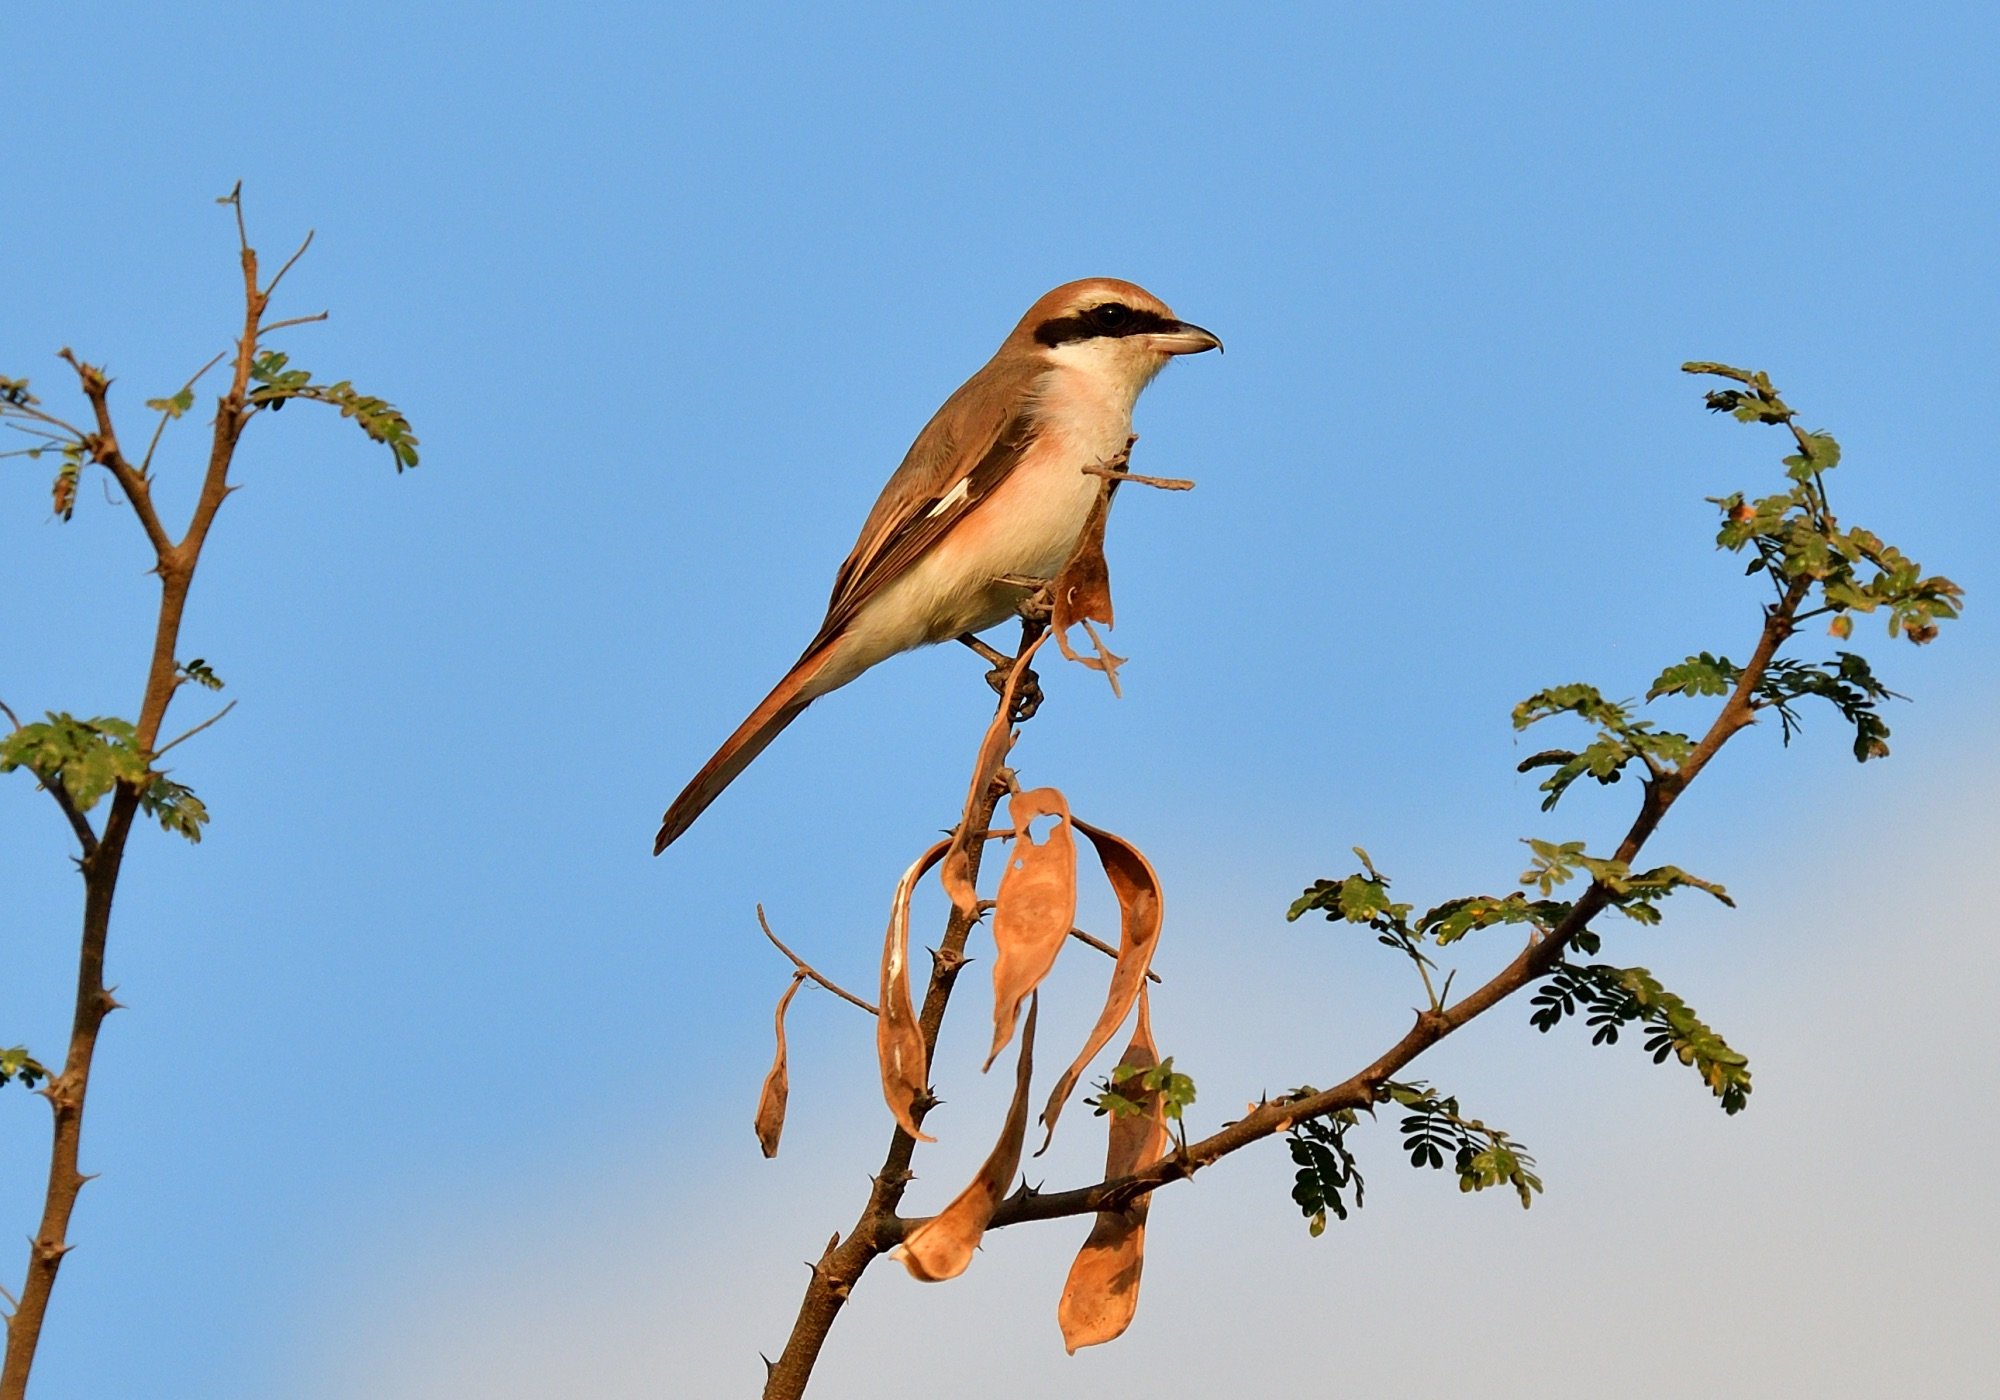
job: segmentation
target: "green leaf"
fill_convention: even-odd
[[[1795,703],[1808,697],[1826,700],[1855,730],[1853,751],[1858,762],[1887,756],[1890,730],[1877,707],[1881,701],[1906,698],[1879,683],[1865,657],[1841,650],[1835,660],[1811,663],[1785,657],[1773,662],[1754,692],[1758,707],[1776,710],[1780,719],[1782,741],[1787,744],[1802,724]]]
[[[1514,707],[1512,718],[1515,730],[1523,730],[1542,719],[1562,713],[1574,713],[1590,722],[1616,731],[1628,721],[1628,711],[1624,705],[1606,700],[1595,687],[1579,683],[1544,689]]]
[[[0,1050],[0,1085],[4,1085],[18,1078],[24,1087],[32,1089],[38,1082],[53,1077],[48,1069],[29,1054],[25,1047],[17,1046]]]
[[[1412,1167],[1442,1169],[1448,1160],[1458,1176],[1461,1191],[1474,1192],[1501,1185],[1513,1187],[1525,1209],[1543,1188],[1530,1154],[1504,1132],[1463,1115],[1455,1097],[1441,1097],[1424,1083],[1401,1084],[1389,1080],[1378,1089],[1378,1097],[1413,1110],[1401,1120],[1400,1129]]]
[[[407,418],[385,400],[357,392],[348,380],[329,385],[313,383],[310,371],[290,369],[288,356],[274,350],[254,359],[250,378],[260,386],[249,395],[251,403],[277,411],[289,398],[308,399],[338,407],[343,417],[352,418],[372,440],[390,447],[398,472],[419,465],[418,438]]]
[[[1745,1107],[1752,1087],[1748,1060],[1698,1017],[1682,999],[1665,989],[1645,968],[1620,968],[1599,964],[1584,966],[1563,962],[1550,974],[1531,1000],[1531,1024],[1545,1033],[1565,1018],[1583,1012],[1593,1032],[1592,1044],[1616,1044],[1622,1027],[1639,1022],[1646,1033],[1644,1048],[1658,1064],[1671,1056],[1696,1070],[1729,1115]]]
[[[201,657],[191,661],[178,663],[177,668],[178,674],[187,680],[210,690],[219,690],[224,688],[225,683]]]
[[[184,388],[169,398],[151,399],[145,401],[145,407],[163,413],[170,420],[177,419],[191,408],[195,400],[194,390],[190,386]]]
[[[1741,669],[1724,657],[1718,657],[1704,651],[1665,669],[1649,688],[1645,697],[1648,701],[1670,694],[1688,696],[1721,696],[1728,693],[1741,673]]]
[[[1520,876],[1521,885],[1535,887],[1545,896],[1573,877],[1578,862],[1583,858],[1584,843],[1580,841],[1557,844],[1534,838],[1525,838],[1523,842],[1531,847],[1532,866]]]
[[[1421,966],[1430,966],[1429,961],[1417,948],[1418,935],[1408,922],[1414,905],[1392,900],[1389,895],[1390,881],[1375,870],[1365,851],[1355,847],[1356,854],[1362,859],[1367,870],[1338,880],[1318,880],[1292,903],[1286,917],[1292,921],[1313,910],[1322,910],[1329,920],[1366,925],[1376,933],[1378,942],[1401,952]]]
[[[1099,1116],[1108,1113],[1115,1116],[1142,1115],[1150,1112],[1150,1103],[1156,1095],[1166,1118],[1181,1120],[1184,1109],[1196,1101],[1196,1085],[1190,1077],[1176,1072],[1173,1067],[1173,1057],[1169,1056],[1153,1065],[1144,1068],[1121,1063],[1112,1070],[1107,1080],[1098,1082],[1098,1095],[1086,1100]],[[1146,1103],[1118,1091],[1114,1086],[1129,1085],[1137,1092],[1146,1096]]]
[[[1840,459],[1839,444],[1828,433],[1805,433],[1806,451],[1785,457],[1783,462],[1787,469],[1787,475],[1794,480],[1804,482],[1837,465]]]
[[[201,827],[209,822],[209,815],[204,803],[188,788],[162,775],[155,775],[150,784],[139,794],[142,811],[158,820],[164,830],[180,835],[193,843],[199,843],[202,836]]]
[[[1417,923],[1418,934],[1431,936],[1441,946],[1455,942],[1475,930],[1493,926],[1528,923],[1547,933],[1560,924],[1573,906],[1563,901],[1529,901],[1518,891],[1503,897],[1481,895],[1450,900],[1431,909]]]
[[[139,749],[131,723],[111,716],[82,720],[66,713],[50,712],[45,721],[24,725],[0,740],[0,774],[24,767],[49,787],[60,787],[79,811],[86,813],[121,783],[137,792],[142,811],[160,821],[163,828],[197,843],[209,817],[204,804],[185,786],[151,769],[151,755]]]
[[[1324,1231],[1328,1212],[1344,1222],[1350,1214],[1345,1195],[1351,1191],[1354,1209],[1362,1206],[1366,1189],[1354,1157],[1345,1142],[1345,1134],[1357,1122],[1353,1110],[1339,1110],[1325,1117],[1305,1120],[1292,1128],[1287,1142],[1293,1161],[1298,1167],[1291,1196],[1309,1222],[1309,1233],[1316,1238]]]

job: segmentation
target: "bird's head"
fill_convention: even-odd
[[[1128,381],[1134,394],[1174,356],[1221,348],[1221,341],[1207,329],[1179,320],[1165,303],[1134,283],[1112,278],[1091,278],[1064,284],[1041,297],[1028,311],[1009,338],[1009,347],[1043,356],[1056,365],[1071,366],[1099,378]]]

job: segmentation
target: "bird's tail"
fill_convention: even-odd
[[[830,642],[808,651],[733,733],[667,809],[654,846],[655,856],[683,834],[716,798],[821,692],[811,686],[830,658],[835,643]]]

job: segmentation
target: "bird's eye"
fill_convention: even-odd
[[[1125,305],[1113,302],[1101,305],[1093,309],[1089,314],[1091,320],[1100,330],[1116,332],[1126,326],[1131,318],[1131,310]]]

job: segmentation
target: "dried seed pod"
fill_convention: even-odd
[[[1135,1316],[1143,1263],[1145,1228],[1151,1193],[1143,1194],[1121,1210],[1100,1212],[1067,1277],[1057,1312],[1067,1351],[1073,1354],[1079,1347],[1107,1342],[1122,1334]],[[1169,1141],[1161,1093],[1140,1093],[1127,1089],[1126,1094],[1146,1109],[1142,1115],[1106,1115],[1110,1118],[1105,1180],[1116,1179],[1159,1157]],[[1136,1069],[1150,1068],[1158,1062],[1150,1027],[1149,1002],[1141,989],[1137,1029],[1120,1062]]]
[[[787,1008],[806,977],[803,972],[795,972],[787,989],[777,1004],[775,1015],[776,1049],[773,1063],[763,1082],[754,1122],[755,1132],[764,1156],[768,1159],[777,1156],[789,1095],[785,1022]]]
[[[1081,1053],[1058,1081],[1041,1116],[1047,1135],[1041,1151],[1045,1151],[1063,1106],[1088,1065],[1122,1024],[1142,992],[1163,921],[1163,894],[1157,874],[1140,851],[1124,839],[1075,818],[1072,823],[1091,840],[1122,909],[1120,947],[1103,1010]]]
[[[1031,1000],[1020,1048],[1015,1089],[1000,1137],[975,1178],[940,1214],[914,1228],[893,1254],[920,1281],[941,1281],[958,1276],[967,1267],[994,1212],[1018,1170],[1026,1133],[1037,1003]]]
[[[1103,541],[1116,482],[1104,480],[1084,526],[1078,544],[1053,585],[1052,628],[1064,657],[1105,673],[1115,695],[1119,693],[1117,669],[1126,660],[1109,652],[1090,624],[1095,621],[1113,625],[1113,608]],[[1097,653],[1096,657],[1084,657],[1071,648],[1067,634],[1069,627],[1082,622]]]
[[[988,1068],[1013,1035],[1020,1006],[1050,970],[1073,925],[1076,906],[1076,848],[1067,802],[1058,789],[1046,787],[1014,793],[1008,803],[1014,838],[997,896],[992,925],[997,951],[993,972],[995,998],[993,1039],[986,1062]],[[1046,840],[1038,844],[1032,838],[1031,823],[1048,815],[1059,819]]]
[[[881,966],[877,1042],[884,1097],[899,1126],[918,1141],[935,1141],[920,1130],[911,1111],[914,1103],[928,1093],[926,1052],[910,992],[907,962],[910,904],[916,882],[943,856],[949,841],[938,841],[912,864],[898,883],[887,932]]]

